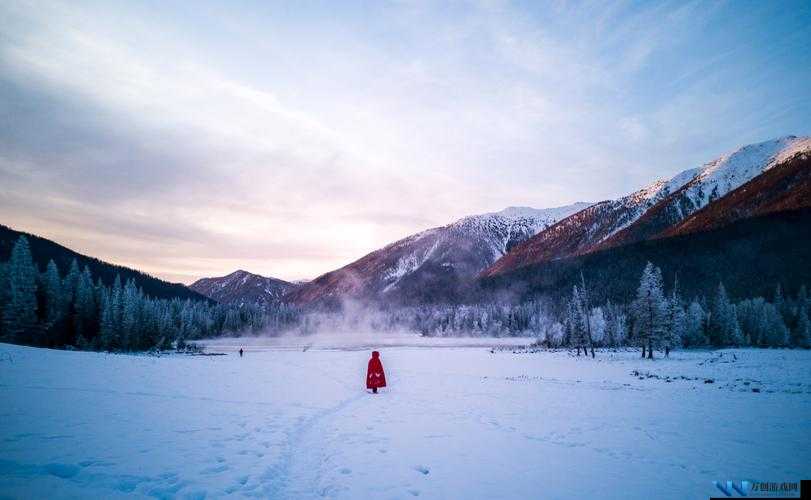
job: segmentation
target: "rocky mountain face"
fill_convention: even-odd
[[[602,249],[654,238],[665,233],[671,228],[705,207],[725,199],[729,194],[750,181],[766,175],[773,170],[782,171],[795,156],[811,153],[811,138],[801,138],[790,136],[779,139],[743,147],[732,153],[715,160],[703,166],[694,178],[650,209],[633,224],[611,236],[596,247]],[[763,184],[752,189],[760,192],[767,197],[776,196],[778,192],[771,192],[777,185]]]
[[[247,304],[270,305],[280,302],[285,294],[299,287],[300,285],[282,280],[250,273],[241,269],[226,276],[199,279],[188,287],[194,291],[222,303],[240,305]]]
[[[601,202],[564,219],[517,246],[481,274],[484,278],[512,272],[526,266],[590,253],[666,235],[669,230],[703,208],[720,200],[744,184],[772,170],[779,170],[798,155],[807,154],[811,149],[811,138],[790,136],[744,147],[697,168],[687,170],[666,181],[658,181],[650,186],[619,199]]]
[[[658,235],[658,237],[668,237],[712,230],[726,226],[738,220],[770,214],[797,210],[811,207],[811,151],[800,151],[780,164],[778,168],[772,168],[729,193],[724,197],[687,217]]]

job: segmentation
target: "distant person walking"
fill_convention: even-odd
[[[241,348],[240,347],[239,352],[240,357],[243,357],[243,349]]]
[[[386,387],[385,375],[382,364],[380,360],[380,353],[377,351],[372,351],[372,358],[368,361],[367,378],[367,389],[372,389],[373,393],[377,393],[379,388]]]

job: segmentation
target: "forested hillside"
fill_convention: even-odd
[[[673,280],[677,275],[683,292],[689,296],[709,293],[722,281],[732,296],[743,298],[769,295],[779,283],[787,290],[797,291],[803,284],[811,283],[811,209],[802,209],[740,220],[719,229],[646,241],[572,258],[546,262],[521,268],[513,272],[482,280],[484,294],[511,293],[518,299],[538,294],[563,294],[579,281],[581,272],[589,279],[596,299],[628,302],[635,292],[638,276],[649,260],[660,267],[666,280]]]
[[[87,266],[95,278],[100,278],[105,285],[111,286],[117,275],[124,282],[134,280],[137,286],[143,289],[144,293],[152,297],[164,299],[174,299],[209,300],[208,298],[192,290],[181,284],[169,283],[134,269],[109,263],[95,258],[80,254],[53,241],[34,235],[18,231],[0,224],[0,262],[7,261],[10,257],[14,245],[20,236],[25,235],[29,243],[35,264],[39,271],[43,271],[51,259],[64,272],[69,268],[75,259],[80,269]]]
[[[80,268],[77,258],[64,270],[53,260],[49,260],[43,273],[38,271],[27,236],[20,236],[12,248],[9,261],[0,263],[0,341],[39,346],[121,351],[139,351],[183,346],[188,339],[196,339],[231,333],[276,331],[296,317],[292,311],[283,307],[271,312],[253,304],[240,307],[214,303],[207,299],[153,298],[142,289],[133,277],[124,280],[117,274],[109,285],[94,275],[88,264]]]

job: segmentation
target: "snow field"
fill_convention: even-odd
[[[44,350],[0,344],[0,498],[110,498],[125,497],[196,498],[244,497],[277,498],[642,498],[704,499],[713,494],[712,480],[744,479],[792,482],[811,475],[811,351],[743,350],[675,352],[670,360],[640,361],[635,352],[599,353],[596,361],[562,352],[513,353],[513,348],[455,347],[381,347],[389,387],[376,396],[363,390],[369,350],[309,349],[248,346],[242,360],[224,343],[208,350],[227,350],[228,356],[138,356]]]

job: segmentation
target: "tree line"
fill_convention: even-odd
[[[811,348],[810,301],[806,286],[801,286],[794,297],[787,297],[778,283],[771,298],[757,297],[733,302],[721,282],[710,296],[682,297],[677,278],[667,291],[660,268],[648,262],[641,275],[634,299],[625,304],[609,301],[593,304],[591,289],[583,275],[567,297],[540,296],[518,304],[502,303],[488,303],[467,305],[429,305],[399,309],[378,320],[376,324],[391,329],[410,329],[429,336],[477,335],[486,336],[535,336],[539,343],[551,347],[570,347],[581,353],[594,355],[594,347],[639,347],[643,357],[653,358],[656,350],[668,355],[672,349],[684,347],[717,347],[738,346]]]
[[[587,301],[588,293],[584,283],[579,291],[575,285],[563,322],[572,344],[579,350],[598,342],[604,345],[639,345],[643,357],[653,358],[655,349],[660,350],[667,356],[672,349],[680,347],[725,346],[793,347],[811,348],[811,324],[808,317],[811,307],[806,286],[801,286],[794,298],[785,298],[781,286],[777,284],[771,303],[762,297],[732,302],[723,284],[719,283],[712,297],[696,297],[688,301],[682,298],[676,277],[669,293],[666,293],[661,270],[648,261],[641,275],[635,299],[628,305],[617,307],[609,302],[601,307],[589,308]]]
[[[583,274],[567,296],[537,296],[521,303],[495,302],[468,304],[436,304],[373,310],[359,305],[339,313],[304,312],[293,306],[281,304],[269,308],[248,304],[236,306],[186,299],[156,299],[144,294],[133,278],[124,282],[117,276],[110,285],[94,277],[86,265],[82,270],[74,259],[65,275],[51,259],[42,273],[34,263],[27,239],[22,235],[13,247],[9,261],[0,264],[0,340],[27,345],[122,351],[138,351],[183,346],[186,341],[223,335],[335,332],[398,331],[417,332],[427,336],[530,336],[548,347],[570,347],[593,357],[595,347],[639,347],[643,357],[653,358],[657,350],[667,356],[672,349],[687,347],[755,346],[811,348],[811,301],[804,285],[789,297],[778,283],[770,298],[758,297],[733,301],[721,282],[710,296],[683,297],[677,279],[666,289],[661,270],[648,261],[640,277],[635,296],[629,303],[594,302],[592,288]]]
[[[111,284],[106,284],[99,278],[95,279],[86,265],[81,271],[75,259],[64,275],[52,259],[43,273],[35,266],[27,237],[21,236],[15,243],[8,262],[0,263],[0,340],[25,345],[119,351],[141,351],[174,347],[184,348],[185,341],[228,334],[281,330],[296,320],[298,313],[292,307],[281,306],[271,311],[252,305],[239,307],[192,299],[156,299],[146,295],[132,278],[123,283],[118,275]]]

